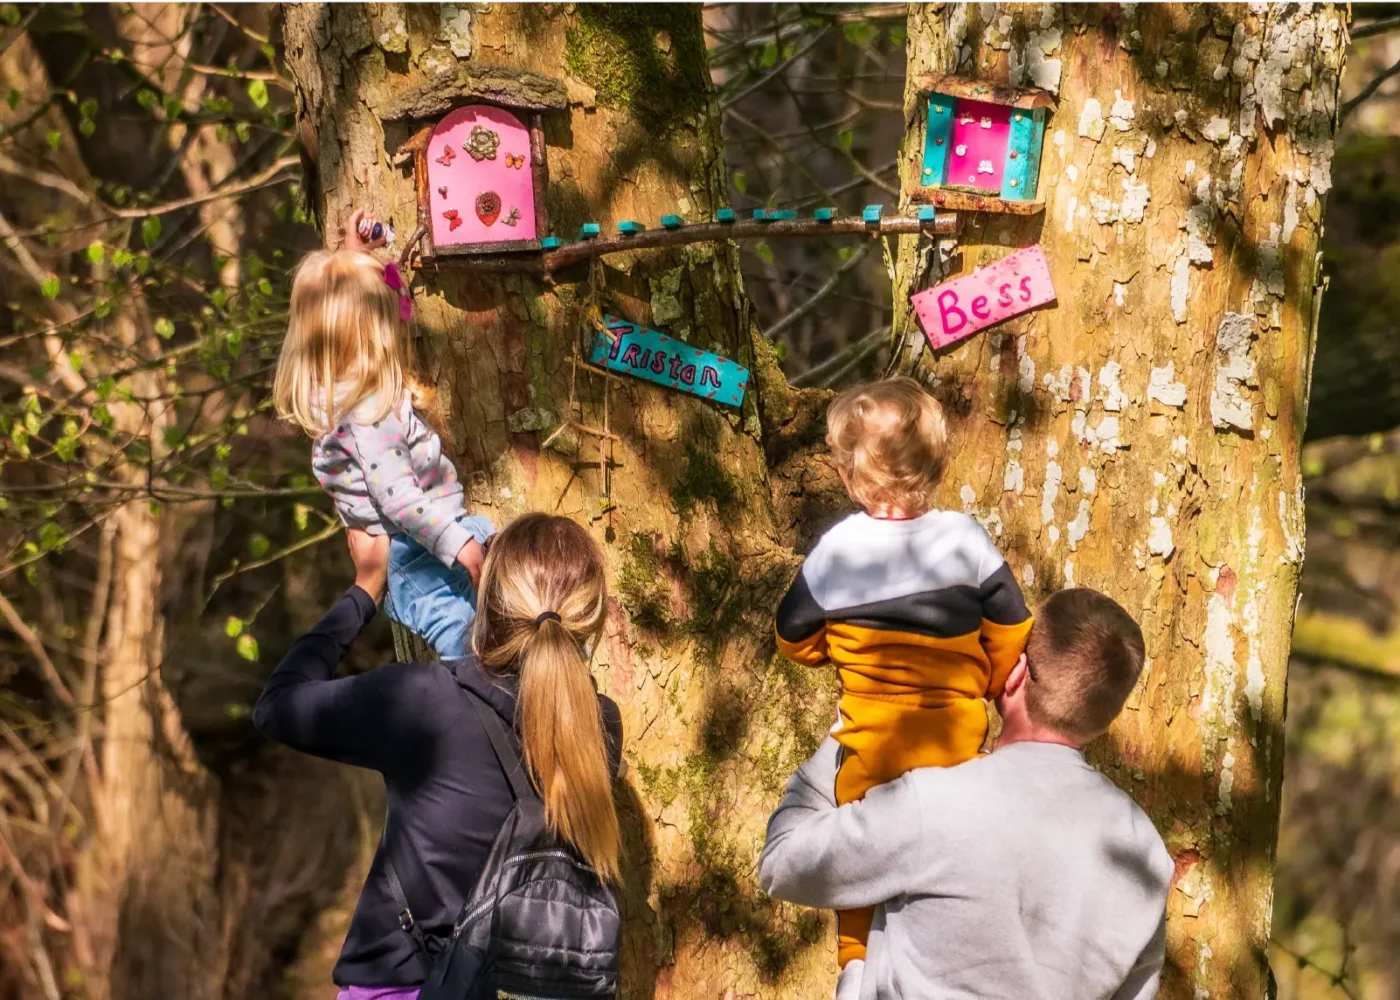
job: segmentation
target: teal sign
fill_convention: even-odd
[[[605,314],[604,321],[610,335],[599,334],[592,351],[591,363],[602,368],[626,374],[721,403],[737,407],[741,405],[749,376],[749,370],[715,353],[698,349],[654,330]]]

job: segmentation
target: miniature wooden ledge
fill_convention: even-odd
[[[936,214],[932,221],[922,221],[916,217],[882,217],[878,223],[868,223],[859,217],[835,218],[829,221],[810,219],[764,221],[706,222],[676,228],[647,230],[631,235],[585,239],[534,255],[468,257],[454,255],[446,266],[482,272],[553,272],[592,258],[616,253],[729,240],[781,238],[820,238],[834,235],[853,236],[905,235],[923,233],[936,236],[950,236],[958,233],[959,219],[953,212]],[[424,263],[431,264],[443,257],[424,257]]]
[[[996,196],[975,194],[970,192],[935,187],[915,190],[909,194],[909,200],[916,204],[931,204],[938,208],[956,212],[976,212],[981,211],[1029,216],[1043,212],[1046,203],[1041,200],[1028,201],[1010,200]]]
[[[567,89],[562,82],[554,78],[510,67],[489,65],[473,62],[459,62],[452,68],[425,82],[396,94],[377,110],[380,118],[387,121],[419,119],[436,117],[463,103],[478,101],[514,110],[539,112],[568,109]]]
[[[1054,96],[1046,91],[1034,88],[1019,88],[994,84],[953,75],[926,74],[915,77],[916,88],[922,93],[934,93],[961,99],[981,101],[1028,110],[1039,108],[1052,108],[1056,105]]]

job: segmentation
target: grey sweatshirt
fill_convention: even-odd
[[[837,808],[834,793],[838,745],[828,738],[814,757],[796,772],[770,822],[759,866],[760,885],[773,898],[816,907],[843,909],[881,904],[870,936],[860,1000],[1147,1000],[1156,996],[1165,943],[1165,904],[1174,864],[1143,810],[1069,746],[1020,742],[953,768],[921,768],[870,792],[863,800]]]
[[[383,419],[363,423],[350,414],[313,444],[312,463],[317,480],[330,495],[346,527],[362,529],[373,535],[405,533],[449,567],[460,549],[472,538],[482,543],[494,532],[486,518],[466,516],[463,489],[451,460],[443,454],[440,438],[404,398]],[[366,410],[374,409],[373,397],[360,405]]]

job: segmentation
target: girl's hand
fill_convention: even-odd
[[[362,208],[355,211],[347,222],[345,234],[345,248],[353,251],[366,252],[386,245],[387,241],[386,235],[387,227],[381,228],[381,234],[377,239],[373,237],[373,229],[377,221],[374,215]]]
[[[473,537],[459,551],[455,560],[468,571],[474,587],[478,586],[486,552],[485,547]]]
[[[355,584],[365,591],[377,604],[380,600],[386,587],[390,544],[389,535],[372,535],[361,529],[347,529],[347,543],[352,561],[356,569]]]

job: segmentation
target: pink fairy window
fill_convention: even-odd
[[[1003,171],[1010,139],[1010,123],[1011,107],[973,100],[960,100],[952,123],[946,175],[948,186],[969,187],[995,194],[1001,192]]]
[[[516,244],[538,240],[530,129],[511,112],[491,105],[477,104],[460,107],[444,117],[432,131],[426,151],[426,161],[432,244],[436,247],[490,244]]]

